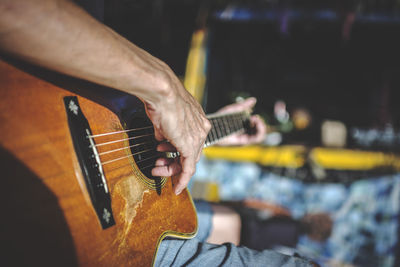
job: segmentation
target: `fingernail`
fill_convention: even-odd
[[[178,195],[183,191],[183,190],[184,189],[179,186],[178,185],[175,189],[175,194]]]

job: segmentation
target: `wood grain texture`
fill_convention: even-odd
[[[24,72],[4,62],[0,62],[0,161],[2,188],[1,199],[4,207],[0,227],[2,247],[1,254],[7,266],[35,265],[50,266],[151,266],[160,237],[168,234],[191,238],[197,230],[197,219],[191,198],[186,189],[180,196],[175,196],[172,189],[172,182],[170,177],[160,195],[146,187],[139,177],[132,156],[106,165],[104,171],[111,194],[113,212],[117,225],[103,231],[90,201],[75,153],[70,135],[62,97],[76,94]],[[91,127],[93,134],[111,132],[123,129],[119,117],[108,108],[84,97],[78,96],[81,108]],[[97,143],[126,138],[124,133],[95,139]],[[123,149],[114,155],[102,155],[102,161],[132,153],[127,149]],[[99,147],[99,151],[113,149],[123,148],[127,143],[119,142],[105,148]]]

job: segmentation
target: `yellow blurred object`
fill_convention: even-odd
[[[206,79],[206,47],[205,47],[207,36],[207,31],[204,29],[200,29],[193,33],[192,39],[187,61],[184,80],[184,85],[187,90],[192,94],[197,101],[201,102],[203,95]]]
[[[191,188],[191,194],[194,199],[202,199],[211,202],[218,202],[220,201],[219,192],[219,186],[218,184],[214,182],[204,181],[197,181],[195,180]]]
[[[301,108],[296,108],[292,113],[292,117],[293,123],[296,129],[301,130],[303,130],[307,128],[311,123],[311,116],[307,109]]]
[[[298,168],[303,167],[309,157],[313,162],[326,169],[345,170],[358,170],[365,171],[380,168],[389,168],[398,171],[400,170],[400,156],[391,153],[364,151],[344,149],[338,149],[317,147],[309,150],[307,154],[307,148],[303,146],[280,146],[274,147],[252,146],[246,147],[211,147],[204,149],[205,156],[210,159],[221,159],[233,161],[241,161],[254,162],[266,166],[293,168]]]
[[[233,161],[249,161],[258,163],[265,166],[275,166],[293,168],[298,168],[303,166],[305,162],[305,158],[304,154],[306,150],[304,146],[291,146],[273,147],[251,146],[247,146],[243,147],[211,147],[204,149],[204,153],[206,157],[214,159],[219,158],[228,160]]]
[[[370,170],[378,168],[392,168],[395,170],[400,170],[400,157],[394,154],[381,152],[360,151],[356,150],[340,149],[314,148],[311,152],[310,156],[321,166],[327,169],[334,169],[357,170]]]

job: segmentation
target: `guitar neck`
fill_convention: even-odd
[[[217,114],[211,114],[207,116],[207,117],[211,123],[212,127],[207,137],[204,147],[207,147],[216,143],[226,137],[235,133],[240,133],[245,131],[248,126],[249,122],[249,112],[236,112],[238,113],[221,114],[223,115]]]

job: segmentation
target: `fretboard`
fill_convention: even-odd
[[[211,123],[212,127],[207,137],[204,147],[206,147],[216,143],[222,139],[232,134],[237,133],[243,132],[248,126],[249,116],[249,112],[240,112],[236,113],[232,113],[220,115],[221,114],[212,114],[207,116],[207,117]]]

